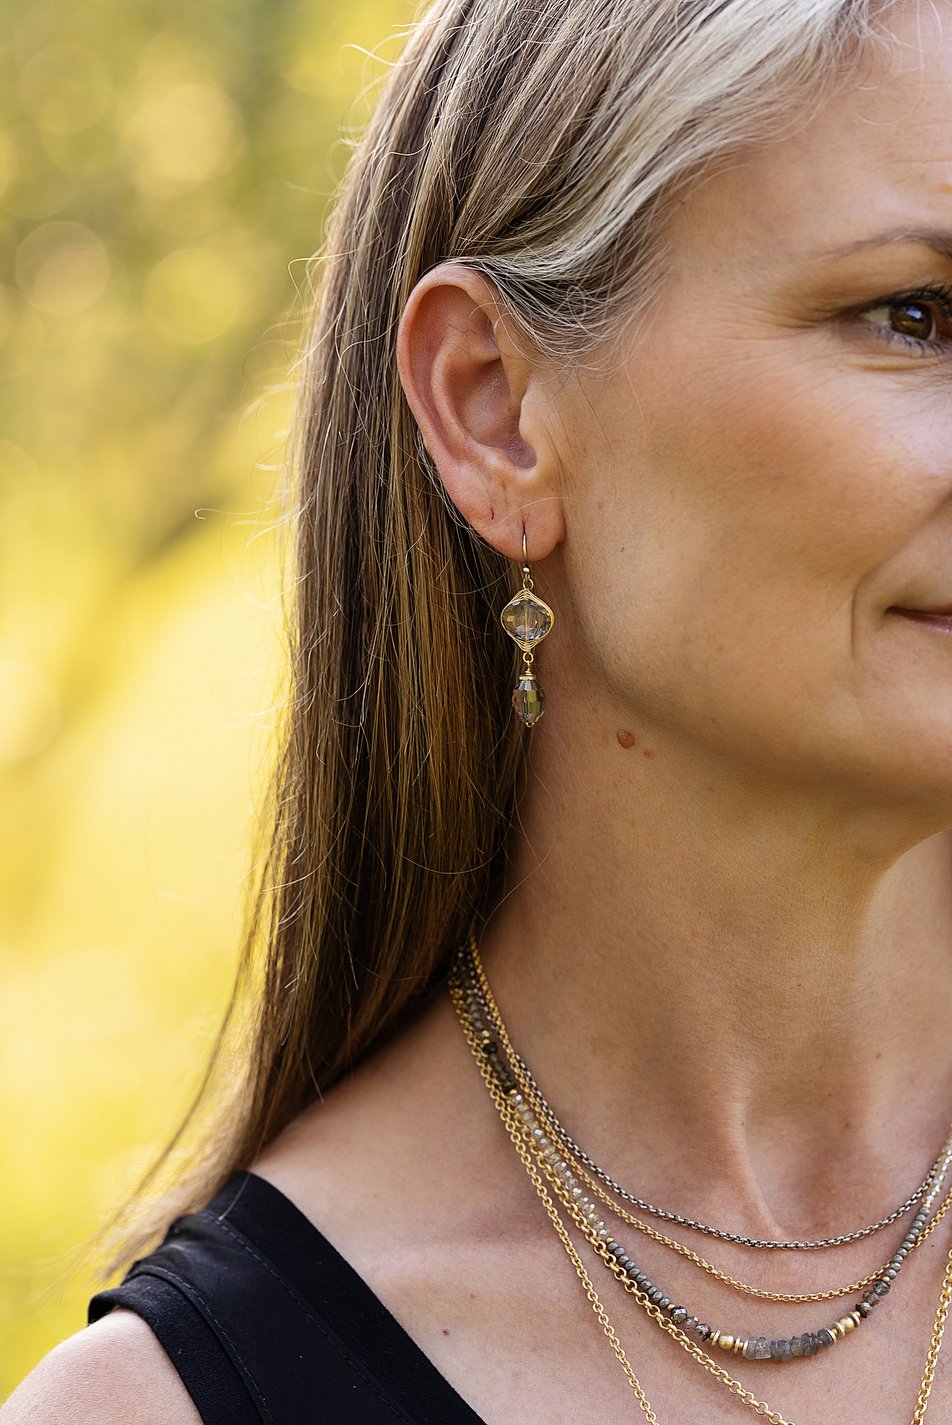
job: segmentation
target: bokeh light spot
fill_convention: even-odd
[[[51,218],[75,202],[77,195],[77,185],[73,177],[51,167],[44,143],[44,132],[34,123],[18,123],[6,130],[3,141],[8,147],[5,186],[0,199],[5,210],[20,217],[40,221]]]
[[[42,311],[59,316],[67,316],[86,310],[98,300],[109,282],[110,262],[105,246],[96,234],[80,223],[68,221],[53,221],[34,229],[21,243],[16,253],[15,270],[18,284],[31,303]]]
[[[60,698],[57,689],[49,678],[33,665],[14,659],[0,659],[0,761],[19,760],[39,752],[48,745],[58,730],[61,714]]]
[[[209,248],[183,248],[170,253],[153,268],[146,279],[145,296],[146,311],[155,329],[168,340],[185,345],[196,345],[216,338],[244,319],[247,311],[246,290],[234,265],[222,255]]]
[[[61,134],[71,134],[89,127],[99,119],[107,108],[111,97],[112,87],[102,60],[88,47],[75,43],[60,43],[45,48],[37,53],[24,65],[20,80],[20,96],[24,108],[40,127]]]
[[[240,116],[235,106],[221,87],[208,81],[182,80],[171,84],[144,99],[134,111],[128,123],[127,135],[131,153],[133,181],[145,192],[172,192],[197,185],[228,166],[241,150],[243,139]]]

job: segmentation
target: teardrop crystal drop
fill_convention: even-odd
[[[524,674],[519,680],[512,696],[512,704],[517,714],[526,726],[532,727],[544,713],[544,695],[534,674]]]
[[[548,605],[529,590],[523,589],[502,609],[500,617],[504,629],[524,651],[529,651],[549,633],[554,623],[554,613]]]

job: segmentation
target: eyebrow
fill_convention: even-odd
[[[870,247],[874,247],[913,243],[930,247],[940,256],[952,262],[952,231],[933,228],[915,228],[898,227],[890,229],[859,239],[844,246],[820,254],[822,259],[832,261]]]

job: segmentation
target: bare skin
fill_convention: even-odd
[[[0,1408],[2,1425],[94,1425],[198,1425],[202,1420],[180,1377],[145,1321],[131,1311],[118,1307],[96,1323],[58,1344],[37,1366]]]
[[[571,1131],[620,1181],[661,1203],[748,1234],[797,1237],[841,1232],[881,1216],[913,1190],[945,1138],[952,1112],[952,633],[909,614],[952,603],[952,311],[920,300],[918,323],[901,295],[952,280],[952,260],[921,242],[879,242],[834,260],[826,254],[889,229],[952,229],[952,9],[903,7],[863,89],[847,83],[795,136],[745,157],[689,195],[671,221],[672,274],[648,321],[626,337],[616,360],[566,375],[527,360],[514,341],[488,282],[458,266],[436,268],[417,287],[400,328],[400,370],[408,398],[452,499],[477,531],[517,562],[524,526],[538,589],[557,611],[558,626],[537,655],[549,709],[536,729],[507,894],[482,935],[487,968],[515,1040]],[[639,1418],[636,1403],[489,1101],[445,997],[279,1137],[251,1168],[283,1190],[334,1242],[487,1425],[584,1425]],[[944,1226],[914,1258],[870,1325],[820,1359],[786,1369],[744,1362],[743,1382],[800,1425],[856,1420],[905,1425],[912,1413],[949,1245]],[[595,1280],[663,1425],[716,1425],[753,1418],[623,1299],[602,1270]],[[693,1311],[745,1334],[794,1334],[834,1319],[838,1304],[791,1309],[745,1300],[640,1241],[631,1252]],[[862,1276],[892,1249],[883,1243],[768,1264],[732,1246],[703,1243],[724,1269],[780,1291],[819,1290]],[[941,1363],[928,1418],[952,1422],[952,1385]],[[903,343],[914,327],[932,345]]]

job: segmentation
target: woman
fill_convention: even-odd
[[[937,1354],[949,1300],[952,1066],[952,6],[848,0],[567,0],[562,5],[441,0],[414,30],[351,169],[328,246],[302,404],[295,702],[278,802],[268,958],[250,1067],[196,1171],[150,1224],[170,1236],[89,1311],[93,1324],[51,1352],[0,1413],[5,1423],[210,1421],[671,1422],[952,1420],[952,1377]]]

